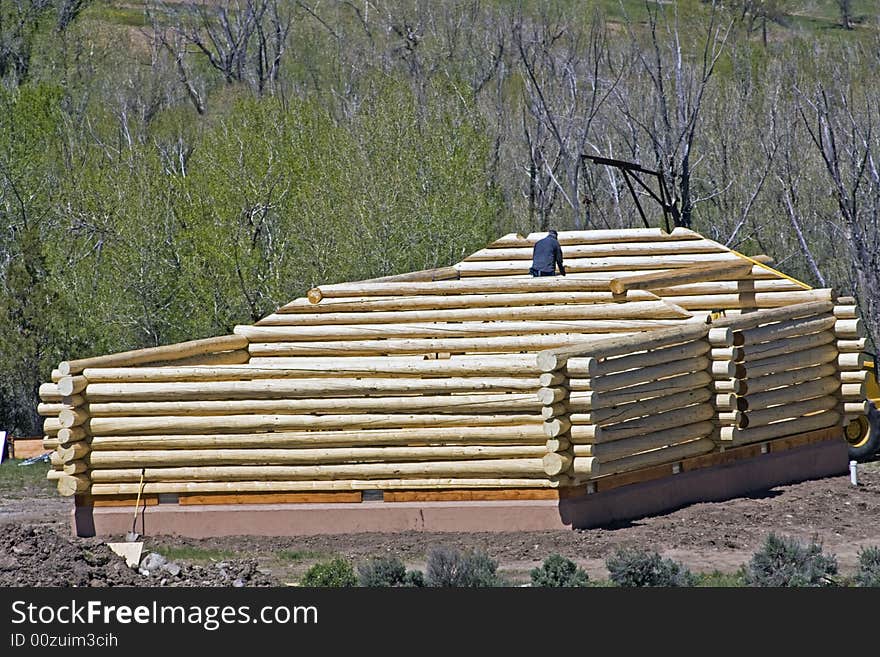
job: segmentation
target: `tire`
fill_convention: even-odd
[[[869,410],[866,416],[861,416],[852,421],[847,428],[847,439],[849,443],[849,459],[859,461],[870,459],[880,450],[880,412],[874,402],[869,402]],[[858,438],[850,435],[850,431],[854,434],[856,429],[853,425],[858,422],[861,426]]]

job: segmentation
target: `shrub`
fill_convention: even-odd
[[[483,551],[473,551],[465,553],[458,550],[441,547],[432,549],[428,556],[426,578],[426,585],[433,587],[486,587],[499,586],[501,582],[496,574],[497,564]]]
[[[791,537],[779,536],[771,532],[760,550],[754,553],[746,571],[746,584],[750,586],[769,587],[801,587],[832,586],[836,584],[832,576],[838,573],[836,557],[822,553],[821,545],[812,540],[807,546]]]
[[[532,586],[537,587],[583,587],[588,586],[589,578],[587,573],[582,569],[578,568],[574,562],[558,554],[551,554],[543,563],[541,567],[535,568],[530,572]]]
[[[337,557],[328,562],[317,563],[308,569],[303,578],[301,584],[308,587],[352,587],[357,585],[357,578],[350,562],[343,558]]]
[[[669,559],[663,559],[657,552],[650,552],[637,548],[618,548],[614,554],[606,560],[606,566],[610,574],[611,581],[618,586],[625,587],[682,587],[693,586],[695,582],[694,578],[690,571],[681,564]]]
[[[859,551],[859,568],[855,578],[855,582],[857,586],[866,587],[876,587],[880,586],[880,547],[869,547]]]
[[[358,575],[359,585],[363,587],[424,587],[424,577],[421,571],[406,571],[404,564],[399,558],[392,556],[374,558],[365,563],[359,564],[358,569]]]

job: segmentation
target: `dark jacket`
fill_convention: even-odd
[[[562,249],[557,239],[553,235],[550,235],[540,240],[535,244],[533,252],[533,261],[530,273],[536,276],[536,272],[546,275],[551,274],[555,274],[555,268],[557,264],[561,275],[565,275],[565,271],[563,261]]]

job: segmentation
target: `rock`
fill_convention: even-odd
[[[140,568],[138,571],[140,575],[147,577],[150,577],[152,573],[148,570],[144,568]]]
[[[12,547],[12,553],[21,555],[22,554],[26,555],[31,553],[31,546],[24,544],[26,545],[16,545]]]
[[[15,557],[9,556],[0,556],[0,571],[7,570],[14,570],[18,568],[18,562]]]
[[[240,578],[236,578],[232,583],[232,586],[235,587],[240,588],[245,586],[245,582]]]
[[[160,554],[154,552],[149,554],[142,559],[140,566],[151,573],[158,570],[167,563],[167,560]]]
[[[181,571],[181,567],[177,564],[172,562],[168,562],[162,565],[162,570],[167,573],[173,577],[175,577],[179,575]]]

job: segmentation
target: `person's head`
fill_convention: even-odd
[[[553,229],[551,229],[548,231],[548,235],[554,238],[558,238],[558,234],[557,230]]]

